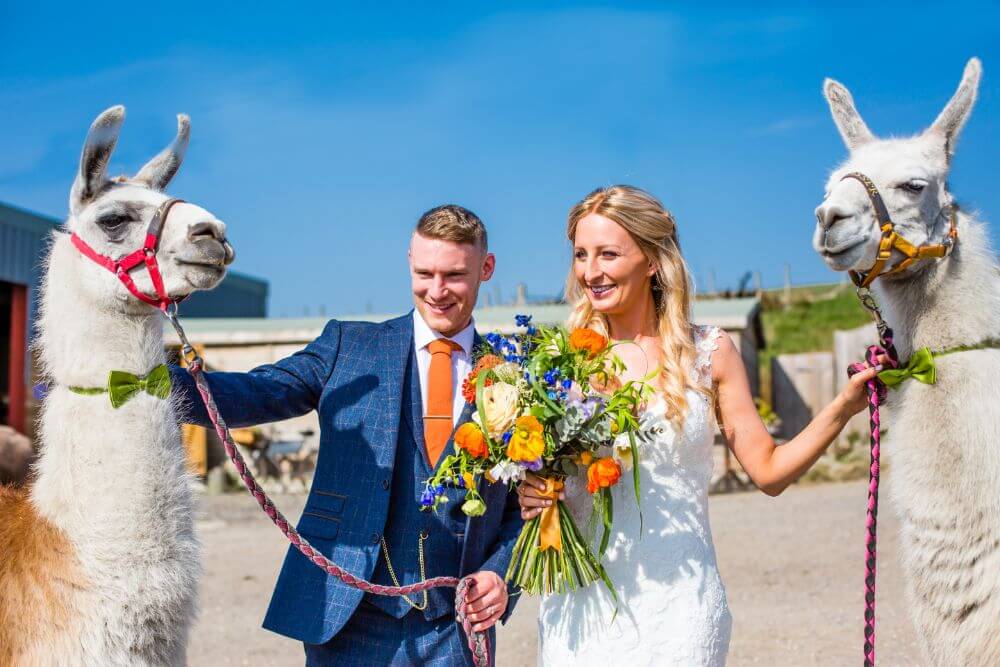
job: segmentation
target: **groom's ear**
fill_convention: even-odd
[[[483,261],[480,279],[480,282],[485,282],[490,280],[495,270],[495,257],[493,253],[487,252]]]

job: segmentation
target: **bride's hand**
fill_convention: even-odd
[[[848,418],[868,407],[868,399],[866,389],[866,383],[874,378],[888,362],[888,358],[884,355],[877,356],[878,366],[870,367],[853,375],[843,389],[837,398],[840,402]]]
[[[546,487],[545,480],[531,473],[527,473],[525,478],[518,486],[517,491],[521,512],[522,519],[529,520],[541,514],[542,510],[552,506],[554,501],[542,495]],[[559,492],[559,501],[565,498],[564,493]]]

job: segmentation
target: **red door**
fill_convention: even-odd
[[[0,282],[0,307],[7,313],[0,313],[0,323],[7,319],[5,331],[0,331],[0,339],[6,338],[6,349],[0,349],[0,372],[6,371],[0,379],[1,394],[6,394],[6,417],[3,421],[21,433],[25,433],[26,397],[25,361],[27,320],[27,286]]]

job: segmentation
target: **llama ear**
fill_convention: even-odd
[[[125,106],[118,105],[108,109],[98,116],[91,126],[82,152],[79,171],[71,188],[70,207],[75,214],[96,196],[107,181],[107,168],[110,157],[116,145],[125,114]]]
[[[865,123],[856,109],[853,98],[847,88],[842,84],[832,79],[827,78],[824,82],[823,91],[831,110],[834,121],[847,147],[851,150],[876,139]]]
[[[965,68],[962,79],[954,95],[928,130],[944,135],[946,155],[950,159],[954,152],[954,145],[961,130],[968,118],[976,100],[982,68],[980,60],[974,57],[969,60]]]
[[[178,126],[177,134],[173,142],[160,153],[149,161],[136,175],[133,180],[140,182],[155,190],[163,191],[179,170],[188,146],[190,130],[190,121],[188,116],[184,114],[177,114]]]

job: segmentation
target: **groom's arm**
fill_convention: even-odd
[[[512,490],[506,494],[506,500],[500,530],[492,551],[480,569],[496,573],[503,582],[512,556],[513,548],[523,524],[516,492]],[[519,588],[511,583],[507,583],[508,601],[506,609],[500,618],[501,622],[506,623],[519,597]]]
[[[331,320],[320,335],[303,350],[272,364],[262,365],[246,373],[218,372],[204,373],[219,410],[229,426],[238,427],[278,421],[306,414],[317,407],[323,389],[333,370],[340,345],[341,328],[339,321]],[[172,394],[178,399],[182,421],[211,428],[211,423],[193,378],[187,370],[171,365]]]

